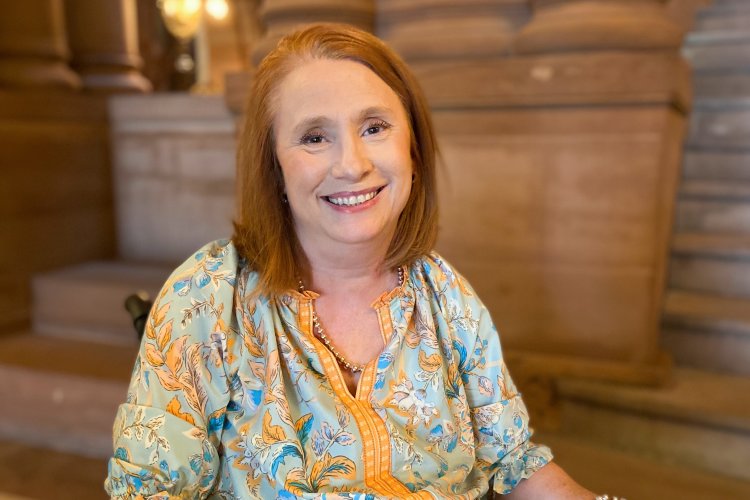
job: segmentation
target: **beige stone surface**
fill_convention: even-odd
[[[697,327],[704,326],[713,331],[722,330],[742,335],[750,336],[750,310],[747,306],[747,299],[743,297],[731,296],[722,296],[718,294],[693,292],[681,290],[670,290],[666,297],[664,313],[665,320],[671,324]]]
[[[424,61],[414,65],[415,72],[429,99],[433,109],[484,109],[498,107],[585,105],[618,104],[622,105],[651,104],[674,105],[682,109],[689,109],[691,100],[687,65],[674,52],[637,53],[619,50],[609,50],[590,53],[569,53],[518,57],[499,60],[468,59],[439,61]]]
[[[113,261],[94,261],[34,276],[32,287],[34,306],[32,320],[32,329],[36,334],[128,346],[135,346],[139,341],[133,325],[133,319],[124,307],[125,298],[136,293],[144,293],[153,301],[172,270],[170,267],[152,266]]]
[[[77,341],[44,339],[28,334],[0,339],[0,373],[4,382],[0,386],[0,394],[4,400],[3,410],[0,414],[0,438],[16,440],[28,444],[90,457],[107,457],[112,451],[111,433],[116,409],[125,397],[129,375],[135,358],[135,348],[111,347]]]
[[[610,498],[614,495],[632,500],[665,499],[694,500],[724,500],[732,498],[744,498],[750,495],[750,482],[731,478],[689,467],[655,461],[645,457],[621,452],[595,445],[572,437],[564,433],[541,433],[535,439],[550,446],[555,454],[555,461],[581,484],[599,494],[608,493]]]
[[[664,271],[671,218],[668,194],[676,181],[676,142],[664,144],[665,129],[679,135],[680,125],[666,111],[655,107],[631,109],[513,109],[478,112],[439,111],[436,116],[444,160],[441,188],[441,230],[438,249],[468,277],[492,312],[507,348],[641,363],[655,362],[658,355],[658,308],[661,298],[661,276]]]
[[[670,277],[669,286],[673,288],[701,292],[708,292],[723,295],[750,298],[750,260],[732,260],[716,258],[685,257],[673,255],[670,264]]]
[[[734,200],[683,200],[677,205],[676,220],[676,230],[680,232],[701,232],[728,233],[735,232],[746,233],[750,232],[750,203]]]
[[[672,385],[656,389],[638,388],[586,381],[566,381],[559,386],[562,400],[562,433],[585,442],[593,442],[667,463],[680,464],[744,480],[750,482],[750,472],[745,466],[750,454],[750,406],[746,398],[737,397],[750,389],[746,378],[711,375],[683,370],[676,373]]]
[[[456,62],[478,57],[494,57],[507,55],[511,50],[515,33],[529,19],[530,9],[526,0],[467,0],[460,2],[445,0],[379,0],[377,4],[377,34],[386,40],[401,56],[414,65],[426,60],[452,60]]]
[[[675,356],[676,361],[681,365],[718,372],[741,374],[745,376],[750,375],[750,316],[746,298],[719,293],[713,291],[693,292],[680,289],[671,289],[668,294],[664,314],[664,328],[662,334],[662,345]]]
[[[231,236],[234,211],[235,143],[235,122],[220,96],[179,95],[162,95],[117,97],[111,101],[118,250],[119,256],[125,260],[170,263],[181,262],[208,241]]]
[[[730,257],[746,258],[750,257],[750,235],[725,233],[687,233],[676,234],[673,239],[672,245],[673,255],[697,255],[709,257]]]
[[[601,50],[614,48],[635,50],[650,49],[673,49],[682,45],[683,29],[668,16],[664,0],[637,0],[597,1],[575,0],[531,0],[534,7],[534,15],[531,20],[521,31],[515,40],[516,48],[520,53],[538,53],[568,51]]]

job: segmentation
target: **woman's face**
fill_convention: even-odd
[[[283,174],[286,194],[300,242],[306,251],[328,248],[332,245],[369,243],[389,247],[398,219],[409,198],[412,182],[412,162],[410,154],[411,131],[406,112],[394,91],[372,71],[363,65],[352,61],[314,59],[305,61],[284,78],[277,89],[274,122],[276,152]]]

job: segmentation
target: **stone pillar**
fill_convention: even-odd
[[[76,88],[80,86],[80,79],[66,64],[69,54],[66,36],[62,0],[35,0],[22,2],[15,1],[3,3],[0,19],[0,87],[47,87]]]
[[[690,101],[688,68],[679,55],[682,31],[668,16],[661,0],[534,1],[531,20],[523,26],[523,2],[471,2],[476,12],[451,13],[447,2],[432,1],[430,15],[443,18],[445,36],[455,36],[469,56],[446,49],[432,50],[431,43],[441,43],[437,23],[414,11],[397,17],[408,5],[385,1],[386,13],[402,25],[384,25],[384,37],[402,50],[414,68],[432,107],[444,164],[441,170],[441,234],[437,248],[469,278],[490,310],[501,333],[506,357],[520,380],[533,374],[568,375],[641,383],[658,383],[668,374],[669,362],[659,350],[659,331],[669,240],[686,114]],[[486,45],[470,36],[474,32],[486,33]]]
[[[427,60],[463,59],[481,57],[495,57],[508,55],[517,29],[527,21],[530,13],[526,0],[467,0],[460,2],[441,0],[379,0],[378,7],[377,35],[384,39],[406,60],[413,66]]]
[[[84,89],[100,91],[125,91],[146,92],[151,90],[151,83],[138,71],[142,65],[138,43],[137,13],[135,0],[115,0],[104,2],[100,0],[66,0],[66,16],[71,50],[73,54],[72,65],[82,77]]]
[[[665,6],[666,0],[532,0],[534,15],[531,22],[520,32],[516,40],[516,48],[519,53],[532,54],[592,50],[656,50],[660,49],[673,50],[680,46],[683,34],[679,26],[668,17]]]
[[[264,0],[260,9],[260,16],[266,28],[265,34],[254,49],[252,58],[255,65],[273,48],[282,36],[292,31],[300,25],[318,22],[335,22],[351,24],[371,32],[374,25],[374,0]]]

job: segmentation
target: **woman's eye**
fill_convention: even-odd
[[[389,128],[391,126],[384,122],[378,122],[370,125],[365,131],[365,135],[372,135],[377,134]]]
[[[325,136],[320,133],[308,133],[303,136],[300,141],[303,144],[322,144],[325,140]]]

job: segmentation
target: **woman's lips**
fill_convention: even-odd
[[[338,208],[351,208],[363,206],[374,199],[386,186],[382,186],[377,188],[364,190],[356,192],[339,192],[320,197],[330,204]]]

